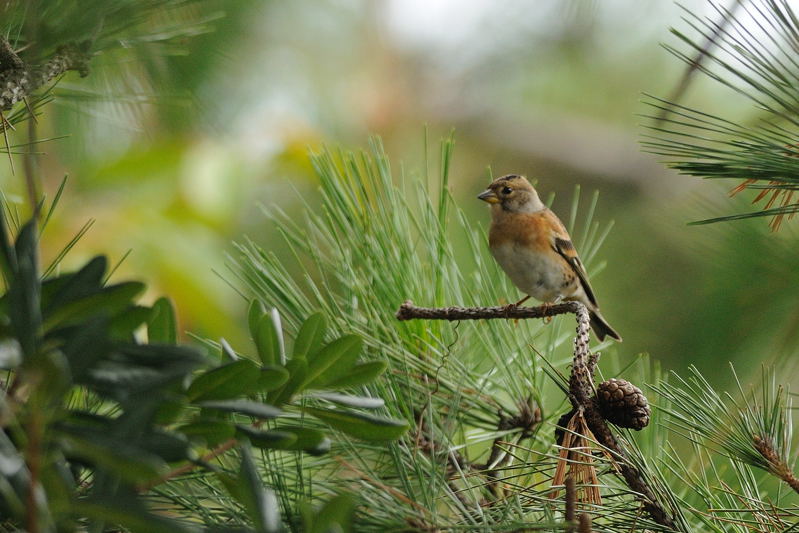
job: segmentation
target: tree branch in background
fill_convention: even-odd
[[[82,78],[88,75],[88,64],[91,56],[85,46],[76,44],[60,47],[56,53],[43,65],[33,66],[25,64],[15,53],[6,39],[0,39],[0,110],[8,110],[38,89],[70,70],[78,71]]]
[[[417,307],[410,301],[405,301],[396,313],[397,320],[425,319],[454,321],[459,320],[543,318],[568,313],[575,313],[577,321],[577,328],[574,343],[574,357],[569,383],[569,396],[576,416],[584,418],[585,422],[593,437],[615,460],[619,473],[630,489],[635,492],[643,507],[656,523],[675,529],[676,524],[671,514],[659,500],[641,472],[634,466],[608,426],[594,395],[593,374],[599,357],[591,355],[588,347],[590,321],[588,312],[583,304],[572,302],[534,307],[516,307],[512,306],[467,308],[463,307],[429,308]]]

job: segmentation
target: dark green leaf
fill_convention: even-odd
[[[345,375],[353,366],[362,349],[362,339],[356,335],[346,335],[330,343],[322,348],[308,359],[308,374],[303,388],[320,386],[321,384]]]
[[[276,390],[287,382],[290,376],[288,370],[286,368],[278,366],[267,366],[261,368],[257,390],[261,392],[266,392]]]
[[[276,316],[270,313],[262,316],[258,321],[254,339],[259,357],[264,365],[271,365],[282,364],[283,360],[282,349],[282,333],[279,327],[279,321],[274,320]]]
[[[313,524],[312,528],[306,531],[309,533],[327,533],[331,531],[339,531],[343,533],[352,531],[354,517],[356,504],[355,499],[352,495],[346,494],[342,494],[332,498],[322,506],[313,518]]]
[[[237,437],[246,437],[252,445],[258,448],[288,450],[298,449],[291,446],[297,441],[297,436],[292,433],[279,430],[257,430],[246,426],[236,425]]]
[[[351,411],[322,409],[318,408],[306,407],[304,411],[328,424],[334,428],[357,438],[370,441],[380,441],[393,440],[398,438],[407,431],[409,425],[406,421],[373,416]]]
[[[173,305],[169,299],[165,297],[161,297],[152,305],[152,313],[148,321],[148,338],[150,343],[177,344],[177,322]]]
[[[235,433],[235,428],[231,423],[223,420],[209,419],[205,420],[201,419],[179,427],[177,430],[187,436],[191,440],[202,439],[208,447],[213,447],[234,437]]]
[[[9,282],[13,279],[17,270],[17,266],[16,253],[11,245],[5,212],[5,203],[0,201],[0,268],[5,279]]]
[[[35,222],[31,221],[23,226],[18,236],[15,249],[16,253],[17,269],[15,277],[9,288],[9,316],[11,324],[24,355],[29,356],[36,352],[40,325],[42,319],[40,309],[40,291],[41,287],[38,273],[37,242]]]
[[[151,313],[151,309],[143,306],[132,306],[115,316],[111,321],[109,325],[109,334],[112,338],[120,340],[128,340],[132,337],[135,330],[147,321]]]
[[[327,326],[327,322],[323,313],[319,312],[308,317],[301,326],[294,343],[294,348],[293,352],[294,356],[303,356],[307,358],[318,350],[322,345]]]
[[[280,531],[281,527],[280,513],[276,496],[272,490],[264,487],[251,454],[249,446],[241,446],[242,461],[238,479],[241,490],[242,503],[247,510],[250,518],[258,533],[276,533]]]
[[[325,383],[324,386],[331,389],[340,389],[357,387],[371,383],[373,381],[385,371],[388,365],[386,361],[371,361],[366,363],[358,364],[351,368],[347,374],[338,378]]]
[[[77,300],[68,302],[54,310],[45,320],[44,325],[45,331],[57,327],[61,327],[80,323],[90,317],[100,315],[112,316],[132,305],[132,300],[145,289],[144,284],[137,282],[127,282],[108,286],[94,293]]]
[[[76,458],[119,476],[123,479],[133,483],[138,483],[154,479],[167,468],[164,461],[156,455],[137,448],[120,439],[93,433],[78,435],[65,430],[60,432],[65,454],[68,458]]]
[[[256,364],[245,358],[240,360],[225,364],[205,372],[196,377],[187,390],[187,396],[191,401],[210,400],[219,400],[246,396],[252,393],[257,387],[260,376],[260,371]]]
[[[277,389],[268,395],[268,399],[273,403],[278,406],[289,401],[293,395],[301,392],[308,372],[308,366],[305,358],[299,357],[293,357],[286,365],[286,369],[290,375],[289,379],[285,385]]]
[[[222,400],[218,401],[207,401],[196,404],[203,408],[238,413],[264,419],[268,419],[275,418],[284,414],[281,410],[271,405],[247,400]]]
[[[266,310],[261,301],[257,299],[253,299],[250,303],[248,311],[248,325],[251,336],[254,341],[257,338],[258,324],[261,318],[266,314]]]
[[[171,462],[180,461],[187,458],[187,455],[189,443],[186,437],[180,433],[157,428],[141,437],[140,445],[143,449],[152,453],[158,456],[167,462]]]
[[[276,426],[275,430],[291,433],[296,436],[296,441],[292,444],[292,449],[305,451],[314,455],[320,455],[328,452],[330,448],[330,441],[322,431],[315,429],[302,426],[284,425]]]
[[[61,281],[57,284],[58,290],[52,293],[43,307],[45,319],[52,314],[54,310],[69,303],[97,292],[102,288],[102,281],[107,268],[107,258],[103,256],[96,256],[75,273],[55,278]]]

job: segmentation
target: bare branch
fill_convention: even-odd
[[[403,321],[417,319],[454,321],[463,320],[506,319],[531,319],[551,317],[564,314],[577,313],[579,307],[584,307],[579,302],[569,302],[552,305],[544,305],[536,307],[508,306],[480,307],[460,307],[456,306],[443,308],[434,308],[416,307],[409,299],[401,305],[395,316],[398,320]]]

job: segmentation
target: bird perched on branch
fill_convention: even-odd
[[[534,188],[524,177],[517,175],[507,175],[493,181],[477,198],[491,204],[492,221],[489,234],[489,244],[492,255],[517,287],[528,296],[512,305],[518,306],[531,296],[545,303],[553,304],[562,301],[575,301],[583,303],[589,310],[592,328],[600,341],[609,336],[621,342],[621,337],[607,322],[601,314],[593,291],[589,283],[586,272],[568,233],[559,218],[543,204]]]

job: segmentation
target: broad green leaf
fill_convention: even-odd
[[[107,258],[103,256],[95,256],[78,271],[58,278],[59,282],[54,284],[48,283],[47,291],[42,294],[50,293],[47,301],[43,301],[44,316],[48,317],[57,308],[85,297],[96,292],[102,288],[102,281],[107,269]],[[58,289],[53,292],[54,287]]]
[[[314,515],[312,521],[312,526],[310,529],[306,528],[307,533],[327,533],[331,531],[339,531],[343,533],[351,532],[352,530],[356,504],[355,499],[351,494],[342,494],[332,498],[321,507]]]
[[[268,395],[268,400],[278,406],[289,401],[295,395],[302,391],[308,372],[308,364],[304,357],[294,357],[287,363],[285,367],[289,374],[289,379],[284,386],[275,390]]]
[[[250,518],[258,533],[278,533],[281,527],[280,513],[276,496],[272,490],[264,487],[252,456],[249,446],[241,446],[242,461],[238,479],[240,489],[241,502],[247,510]]]
[[[17,265],[14,279],[11,281],[8,292],[9,314],[11,325],[24,355],[33,355],[37,350],[37,345],[41,320],[40,293],[41,287],[38,269],[36,228],[34,222],[28,222],[21,229],[17,239],[15,248]]]
[[[315,353],[322,345],[327,326],[326,316],[320,312],[308,317],[301,326],[294,343],[293,355],[307,357]]]
[[[221,400],[219,401],[206,401],[198,403],[197,405],[206,409],[218,410],[226,412],[233,412],[264,419],[276,418],[284,413],[280,409],[271,405],[247,400]]]
[[[156,428],[156,429],[143,435],[140,442],[141,447],[145,450],[155,454],[167,462],[181,461],[187,458],[189,443],[186,437],[181,433]]]
[[[292,444],[292,449],[305,451],[314,455],[320,455],[326,453],[330,450],[330,441],[322,431],[315,429],[302,426],[286,425],[275,426],[275,430],[283,432],[288,432],[296,436],[296,441]]]
[[[279,366],[265,366],[260,369],[260,375],[258,385],[258,391],[265,392],[276,390],[287,382],[290,376],[288,371],[286,368]]]
[[[357,438],[369,441],[380,441],[393,440],[398,438],[407,431],[409,425],[406,421],[379,417],[351,411],[322,409],[318,408],[306,407],[304,411],[328,424],[334,428]]]
[[[154,479],[166,469],[166,463],[156,455],[131,446],[127,443],[116,438],[103,436],[93,433],[82,435],[72,434],[62,430],[60,435],[65,454],[68,458],[78,458],[114,474],[131,483],[138,483]]]
[[[260,359],[264,365],[272,365],[281,364],[281,343],[279,337],[283,335],[279,330],[274,318],[269,314],[265,314],[259,320],[257,324],[254,340],[257,350]]]
[[[312,397],[322,399],[349,407],[371,409],[383,407],[386,403],[380,398],[355,396],[337,393],[316,393]]]
[[[17,269],[16,253],[11,244],[8,231],[5,210],[5,202],[0,202],[0,265],[4,278],[8,283],[12,280]]]
[[[200,419],[177,428],[178,431],[184,434],[191,440],[202,439],[208,447],[213,447],[234,437],[235,433],[235,427],[229,422],[223,420],[211,419]]]
[[[143,306],[132,306],[123,312],[116,315],[109,323],[109,334],[112,338],[120,340],[126,340],[130,339],[136,329],[147,321],[151,313],[151,309]]]
[[[266,314],[266,310],[261,301],[257,299],[253,299],[250,303],[248,311],[248,325],[251,336],[254,341],[257,338],[258,324],[261,318]]]
[[[297,436],[292,433],[279,430],[257,430],[246,426],[236,425],[236,432],[238,437],[246,437],[252,445],[258,448],[286,450],[298,449],[291,446],[297,441]]]
[[[79,324],[90,316],[103,315],[112,316],[132,305],[132,300],[144,290],[145,286],[139,282],[127,282],[109,286],[80,299],[66,303],[53,311],[44,321],[44,329],[48,330],[58,327]]]
[[[191,401],[216,400],[235,398],[250,395],[257,387],[260,376],[260,371],[256,364],[245,358],[240,360],[225,364],[205,372],[196,377],[187,390],[187,396]]]
[[[356,365],[349,370],[346,374],[323,384],[326,388],[333,389],[341,389],[357,387],[371,383],[373,381],[385,371],[388,365],[386,361],[372,361]]]
[[[308,359],[308,372],[303,388],[312,387],[345,374],[354,364],[362,348],[362,339],[356,335],[346,335],[326,345]]]
[[[148,339],[150,343],[177,344],[177,322],[174,307],[171,301],[165,297],[161,297],[152,305],[152,313],[147,323]]]

